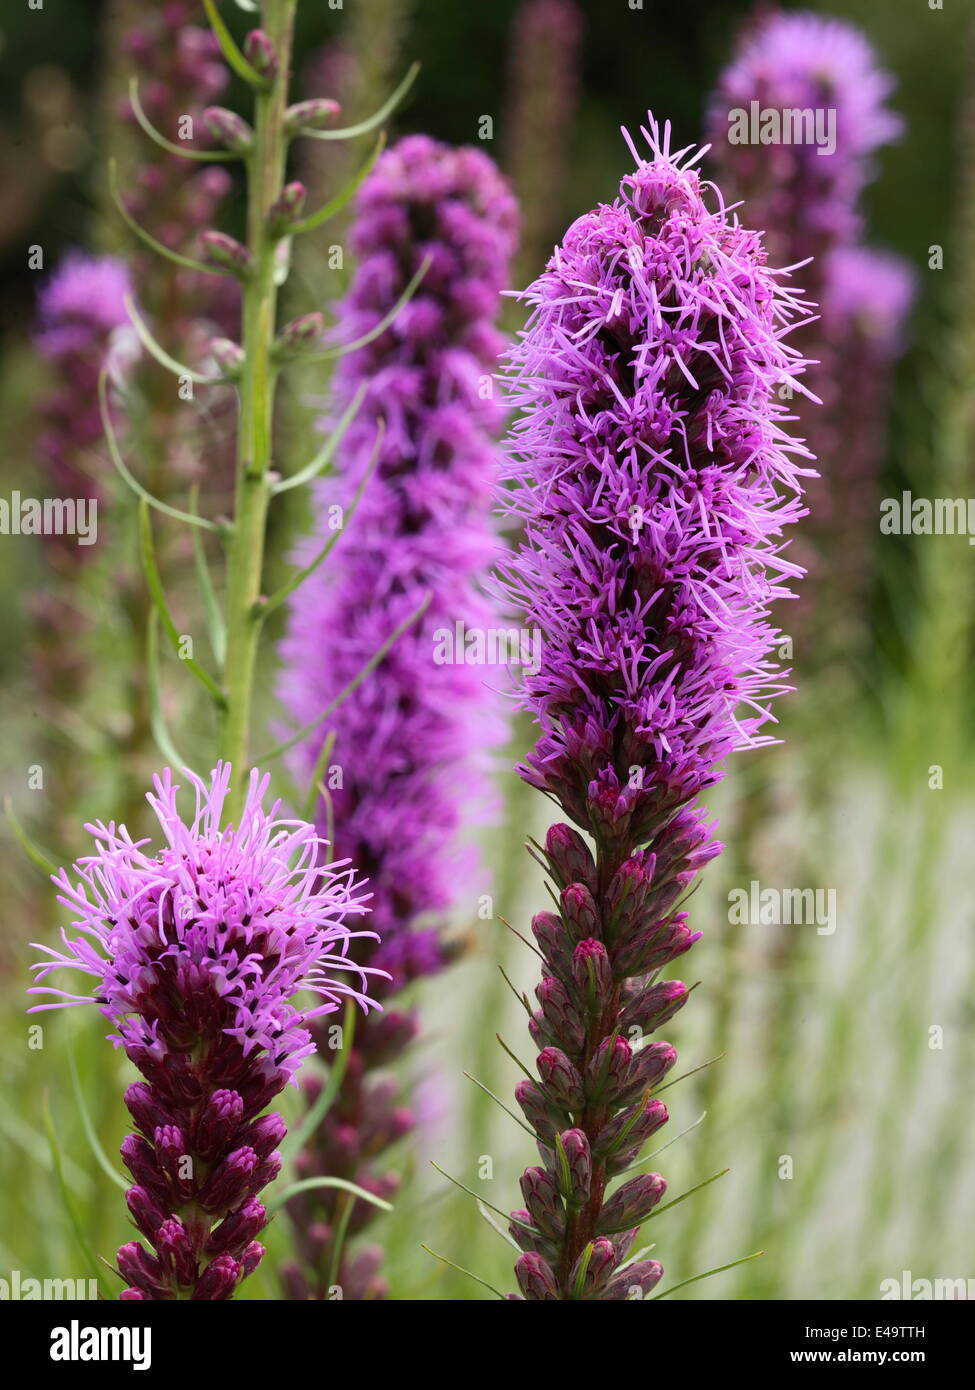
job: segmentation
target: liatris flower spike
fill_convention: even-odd
[[[870,42],[854,25],[812,13],[771,11],[747,26],[731,64],[723,72],[710,106],[708,133],[721,185],[727,197],[743,198],[748,224],[765,229],[769,254],[780,264],[794,263],[858,239],[860,229],[859,195],[871,176],[874,151],[899,136],[902,120],[884,104],[895,84],[891,75],[881,68]],[[753,112],[769,123],[765,133],[774,133],[774,120],[786,112],[812,112],[819,123],[810,133],[804,125],[800,137],[761,144],[762,126],[753,130]],[[819,275],[822,263],[813,263],[811,275]],[[807,288],[819,285],[806,274]]]
[[[650,154],[622,183],[618,200],[576,220],[527,298],[533,309],[525,333],[510,355],[510,399],[522,413],[510,433],[510,486],[503,505],[524,530],[523,544],[502,566],[501,588],[544,641],[540,670],[526,675],[520,693],[542,730],[521,775],[559,804],[571,822],[549,830],[542,859],[557,889],[557,910],[536,913],[531,928],[545,964],[529,1029],[538,1049],[538,1080],[522,1081],[516,1096],[537,1140],[541,1162],[521,1178],[525,1208],[513,1213],[510,1231],[524,1252],[515,1269],[525,1299],[620,1299],[648,1292],[663,1273],[655,1259],[625,1264],[641,1223],[659,1203],[667,1184],[657,1173],[613,1181],[634,1168],[646,1140],[668,1120],[667,1108],[654,1094],[677,1058],[671,1045],[647,1039],[686,1003],[686,985],[657,977],[698,939],[680,905],[701,868],[718,853],[696,798],[721,777],[721,760],[736,749],[767,743],[768,700],[786,687],[771,657],[777,636],[767,608],[799,571],[783,555],[782,528],[799,517],[804,450],[785,436],[778,387],[794,388],[806,363],[782,339],[806,307],[767,264],[760,237],[742,228],[692,166],[701,155],[673,154],[651,121]]]
[[[40,405],[46,426],[38,447],[52,495],[87,496],[97,502],[105,501],[105,476],[113,472],[105,454],[97,388],[99,375],[107,363],[114,334],[130,325],[125,299],[132,291],[126,266],[115,257],[91,257],[79,252],[70,252],[43,285],[38,296],[38,321],[34,339],[38,352],[52,364],[56,384]],[[52,536],[48,538],[49,554],[56,563],[70,557],[71,567],[94,554],[94,547],[79,546],[74,536]],[[107,460],[100,467],[92,465],[102,451]]]
[[[382,156],[358,197],[351,241],[360,264],[338,316],[345,335],[363,341],[385,320],[412,278],[428,264],[416,296],[385,332],[344,359],[335,375],[335,409],[343,412],[361,396],[363,403],[340,448],[342,501],[348,501],[376,465],[352,520],[341,567],[315,573],[292,600],[281,687],[286,705],[302,727],[326,710],[398,626],[429,599],[426,612],[328,721],[343,781],[332,792],[337,844],[369,877],[379,947],[358,956],[390,972],[384,999],[445,965],[443,926],[462,883],[471,894],[481,866],[458,842],[464,821],[491,805],[486,758],[506,737],[496,695],[482,667],[436,661],[437,633],[488,629],[496,620],[478,588],[495,550],[490,512],[499,461],[495,439],[504,419],[497,399],[483,391],[504,342],[494,327],[518,221],[514,200],[493,162],[479,150],[450,148],[423,136],[408,136]],[[397,1057],[419,1028],[413,1011],[390,1011],[357,1024],[343,1087],[299,1159],[300,1175],[336,1174],[388,1198],[399,1182],[394,1173],[377,1171],[376,1160],[414,1125],[395,1084],[377,1073]],[[357,1256],[336,1265],[346,1228],[341,1219],[346,1193],[319,1188],[297,1195],[289,1206],[299,1233],[303,1267],[284,1271],[293,1297],[328,1297],[329,1271],[337,1266],[344,1298],[376,1297],[382,1290],[374,1267]],[[299,748],[295,766],[303,784],[314,783],[325,731]],[[332,480],[318,483],[319,547],[327,540],[337,492]],[[356,1236],[376,1211],[360,1199],[351,1211],[346,1232]]]
[[[269,779],[252,771],[243,812],[236,826],[220,827],[232,769],[222,763],[206,784],[190,773],[197,801],[192,822],[182,820],[170,771],[155,779],[155,794],[148,797],[167,842],[154,857],[113,823],[88,826],[97,850],[55,878],[61,904],[74,915],[75,936],[62,929],[63,951],[39,945],[50,958],[35,965],[39,982],[61,966],[78,970],[95,981],[87,997],[38,984],[30,993],[58,996],[33,1011],[94,1002],[115,1027],[112,1037],[146,1079],[131,1085],[124,1098],[138,1130],[122,1143],[122,1158],[135,1180],[126,1197],[130,1213],[144,1240],[125,1244],[118,1252],[118,1269],[128,1285],[121,1298],[226,1300],[260,1261],[264,1249],[255,1239],[268,1220],[258,1194],[280,1171],[277,1148],[286,1131],[280,1116],[261,1113],[314,1049],[308,1024],[350,996],[367,1009],[372,1002],[360,989],[332,977],[335,971],[355,973],[365,987],[366,972],[351,962],[348,918],[368,910],[347,866],[321,863],[322,842],[311,825],[262,809]],[[293,1002],[297,990],[309,990],[321,1001],[306,1010]]]

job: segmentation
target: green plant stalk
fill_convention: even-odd
[[[246,790],[254,680],[261,625],[259,605],[262,587],[269,492],[276,369],[272,359],[278,296],[275,274],[278,239],[269,228],[269,213],[284,184],[286,152],[285,113],[297,0],[263,0],[262,24],[278,54],[278,71],[271,85],[256,94],[254,145],[248,159],[248,215],[247,244],[252,266],[243,286],[243,363],[240,381],[240,409],[236,467],[234,528],[228,547],[226,611],[227,641],[224,681],[227,702],[220,721],[219,756],[233,766],[234,776],[227,817],[238,818]]]

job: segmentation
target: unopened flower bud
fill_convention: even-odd
[[[243,1145],[227,1156],[210,1175],[199,1196],[199,1203],[203,1210],[210,1212],[224,1211],[236,1205],[247,1190],[252,1175],[258,1167],[258,1157],[252,1148]]]
[[[546,833],[545,850],[560,890],[572,883],[581,883],[592,893],[596,892],[598,884],[596,866],[592,854],[580,833],[568,825],[556,824]]]
[[[585,1027],[583,1018],[564,984],[553,976],[545,975],[534,991],[541,1006],[540,1012],[534,1016],[529,1025],[532,1037],[540,1047],[550,1043],[560,1047],[569,1054],[576,1055],[581,1052],[585,1041]]]
[[[306,186],[298,180],[285,185],[271,207],[268,214],[268,228],[271,234],[277,236],[285,235],[293,222],[300,218],[303,211],[307,192]]]
[[[117,1253],[117,1265],[120,1273],[127,1283],[143,1293],[148,1299],[161,1300],[165,1295],[166,1289],[159,1261],[152,1255],[136,1240],[121,1247]]]
[[[548,911],[541,911],[534,915],[531,922],[532,933],[546,962],[555,973],[568,981],[571,977],[571,951],[572,943],[566,932],[564,924],[558,914]]]
[[[608,1301],[640,1300],[658,1284],[665,1270],[659,1262],[651,1260],[636,1262],[617,1272],[608,1283],[603,1297]]]
[[[274,44],[266,32],[260,29],[254,29],[246,35],[243,47],[244,56],[257,73],[268,82],[272,82],[278,72],[278,58]]]
[[[619,1018],[620,1027],[625,1031],[635,1027],[647,1035],[668,1021],[681,1009],[691,993],[681,981],[663,981],[647,989],[637,988],[631,1000],[624,1007]]]
[[[666,1190],[666,1181],[658,1174],[646,1174],[635,1178],[623,1185],[610,1197],[601,1210],[597,1223],[597,1230],[605,1236],[640,1225],[658,1203]]]
[[[572,883],[561,892],[560,901],[562,915],[574,945],[589,938],[600,938],[602,928],[599,912],[592,894],[589,889],[580,883]]]
[[[536,1062],[540,1079],[549,1100],[568,1113],[581,1110],[585,1101],[580,1074],[563,1051],[558,1048],[549,1046],[540,1052]]]
[[[612,1098],[614,1104],[631,1104],[657,1085],[677,1061],[677,1051],[667,1042],[654,1042],[645,1046],[634,1055],[622,1083]]]
[[[616,1171],[625,1166],[639,1153],[647,1139],[665,1124],[669,1118],[666,1106],[659,1100],[651,1099],[619,1111],[599,1131],[594,1143],[594,1150],[597,1157],[608,1160],[611,1168]]]
[[[240,278],[244,278],[251,270],[252,259],[248,249],[238,241],[226,234],[218,231],[210,230],[202,234],[201,238],[205,259],[210,263],[230,271]]]
[[[590,938],[579,943],[574,952],[572,965],[575,984],[590,1015],[600,1015],[610,998],[613,987],[613,976],[608,954],[602,942]]]
[[[275,356],[279,358],[287,358],[299,356],[304,352],[315,348],[320,344],[325,324],[323,313],[315,311],[301,316],[291,321],[281,330],[275,346]]]
[[[161,1107],[152,1088],[144,1082],[137,1082],[128,1087],[124,1096],[124,1101],[135,1123],[145,1136],[152,1136],[157,1126],[166,1122],[167,1115],[165,1110]]]
[[[246,154],[253,145],[254,133],[251,127],[237,113],[222,107],[212,106],[206,108],[203,113],[204,122],[216,141],[227,149],[239,154]]]
[[[219,1089],[210,1094],[197,1125],[196,1147],[204,1160],[209,1161],[221,1152],[225,1153],[229,1151],[240,1126],[244,1110],[243,1098],[235,1090]]]
[[[210,341],[209,348],[210,353],[220,369],[224,377],[232,380],[239,375],[244,359],[244,352],[240,345],[227,338],[215,338]]]
[[[549,1102],[544,1092],[533,1081],[523,1080],[515,1087],[515,1097],[532,1127],[543,1140],[551,1141],[565,1118]]]
[[[229,1214],[214,1230],[207,1241],[205,1248],[206,1253],[210,1255],[229,1253],[236,1256],[240,1254],[254,1238],[267,1224],[267,1213],[262,1203],[252,1196],[246,1200],[238,1210]]]
[[[614,966],[618,979],[646,974],[658,969],[674,960],[691,948],[701,936],[702,932],[692,932],[687,924],[687,913],[677,913],[673,919],[662,924],[654,923],[620,946],[614,954]]]
[[[618,1036],[604,1039],[591,1058],[584,1075],[584,1087],[587,1100],[596,1103],[604,1103],[617,1094],[626,1081],[633,1051],[625,1040]]]
[[[285,114],[285,126],[286,134],[293,135],[303,130],[316,130],[325,129],[332,125],[341,111],[339,103],[329,98],[316,98],[297,103],[289,107]]]
[[[557,1167],[562,1193],[568,1205],[574,1208],[580,1208],[589,1198],[592,1173],[592,1157],[589,1142],[584,1132],[577,1128],[564,1131],[558,1138],[557,1149],[559,1156]]]
[[[526,1253],[521,1256],[515,1266],[515,1274],[520,1288],[526,1300],[533,1301],[557,1301],[560,1297],[554,1274],[550,1266],[538,1254]]]
[[[580,1296],[584,1299],[600,1298],[603,1290],[618,1262],[618,1256],[612,1240],[604,1238],[598,1238],[585,1248],[576,1261],[570,1275],[570,1287],[574,1290],[578,1289]]]
[[[240,1279],[246,1278],[256,1270],[266,1252],[266,1248],[256,1241],[252,1241],[245,1250],[240,1260]]]
[[[270,1153],[280,1145],[287,1133],[287,1127],[282,1117],[274,1112],[260,1117],[244,1130],[239,1137],[242,1143],[246,1143],[256,1154],[260,1160],[266,1159]]]
[[[533,1223],[544,1235],[554,1240],[560,1239],[565,1228],[565,1209],[557,1186],[551,1175],[541,1168],[529,1167],[521,1176],[520,1183],[522,1194]]]
[[[146,1188],[140,1185],[136,1185],[126,1191],[126,1203],[137,1227],[146,1238],[154,1242],[156,1233],[166,1218],[166,1212]]]
[[[241,1265],[230,1255],[218,1255],[203,1272],[196,1285],[192,1298],[198,1300],[224,1301],[231,1297],[242,1274]]]
[[[190,1238],[182,1222],[175,1216],[162,1223],[155,1237],[154,1243],[158,1254],[160,1267],[166,1279],[182,1287],[195,1286],[198,1270],[197,1261]]]

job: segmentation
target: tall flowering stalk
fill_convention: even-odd
[[[130,323],[125,301],[132,289],[126,264],[114,257],[91,257],[79,252],[69,253],[39,290],[34,344],[40,355],[50,364],[54,379],[40,406],[43,427],[38,443],[39,460],[54,496],[85,498],[102,505],[106,499],[105,477],[109,470],[98,403],[98,379],[107,364],[113,337]],[[74,535],[52,535],[44,538],[49,558],[54,566],[74,565],[92,557],[95,547],[78,545]]]
[[[827,774],[843,760],[838,745],[852,725],[836,713],[856,695],[856,674],[870,640],[868,562],[877,537],[875,512],[887,439],[887,420],[896,362],[904,348],[913,277],[900,259],[864,245],[863,191],[875,173],[877,151],[901,134],[903,123],[888,103],[895,84],[866,35],[843,21],[810,13],[761,12],[747,25],[711,100],[707,127],[719,179],[727,197],[744,200],[743,219],[764,229],[770,254],[780,265],[804,264],[794,274],[819,305],[818,319],[803,328],[799,344],[812,361],[807,381],[824,404],[820,411],[797,406],[802,429],[821,468],[809,487],[810,521],[794,554],[811,576],[789,619],[797,658],[807,675],[819,675],[829,682],[829,701],[821,701],[809,683],[803,709],[815,717],[827,709],[830,716],[817,732],[818,744],[832,750],[804,771],[807,818],[833,816]],[[753,1199],[754,1224],[771,1249],[758,1274],[759,1288],[774,1293],[780,1283],[784,1248],[773,1236],[780,1226],[783,1185],[778,1178],[777,1155],[792,1149],[799,1120],[790,1059],[777,1040],[793,1033],[804,996],[800,983],[802,934],[787,930],[769,936],[766,951],[770,988],[762,1022],[764,1047],[773,1059],[767,1094],[775,1096],[765,1149],[756,1166]],[[810,140],[769,145],[733,143],[734,112],[751,110],[755,103],[760,112],[811,109],[820,119],[819,133],[833,133],[835,149]],[[746,823],[736,842],[739,871],[749,880],[762,870],[761,830],[775,817],[767,779],[758,769]],[[712,1038],[715,1052],[724,1052],[733,1024],[734,988],[719,1007]],[[802,848],[808,871],[819,881],[823,836],[812,835]],[[711,1204],[701,1201],[692,1215],[689,1245],[705,1237]],[[718,1077],[703,1077],[701,1104],[711,1110]],[[725,973],[733,978],[737,967],[729,957]]]
[[[863,621],[864,582],[855,557],[870,552],[869,518],[885,443],[883,409],[888,401],[894,364],[903,348],[903,326],[909,304],[906,270],[892,267],[892,258],[863,247],[862,193],[875,171],[875,152],[901,134],[903,122],[886,104],[895,84],[864,34],[849,23],[811,13],[761,11],[745,27],[731,61],[721,74],[709,106],[708,129],[717,176],[728,198],[743,199],[746,222],[764,229],[769,254],[777,265],[801,265],[796,277],[819,307],[819,317],[805,328],[799,344],[812,361],[808,382],[829,409],[800,412],[800,419],[823,469],[810,496],[815,523],[803,540],[801,559],[816,577],[792,617],[802,661],[835,667],[836,657],[847,662]],[[812,111],[818,123],[810,130],[784,132],[778,143],[753,143],[764,119],[789,111]],[[741,113],[749,114],[749,139],[742,142]],[[851,388],[850,371],[856,367],[868,372]],[[847,622],[837,626],[835,604],[840,603]],[[758,132],[750,128],[752,110],[760,113]]]
[[[872,176],[876,150],[899,136],[903,122],[886,104],[894,85],[893,77],[878,65],[876,54],[863,33],[844,21],[811,13],[771,10],[759,14],[745,27],[735,55],[721,75],[710,105],[707,131],[721,184],[730,197],[744,199],[748,222],[765,230],[769,253],[777,264],[788,265],[813,257],[820,258],[803,271],[808,289],[817,293],[824,268],[822,256],[832,248],[857,242],[862,232],[861,193]],[[750,112],[756,102],[760,113],[808,110],[819,114],[827,139],[833,112],[835,148],[807,139],[766,143],[736,142],[734,112]]]
[[[688,988],[660,973],[699,939],[680,905],[704,865],[718,853],[697,798],[719,779],[728,753],[767,742],[768,700],[783,690],[767,608],[798,570],[783,555],[782,529],[800,516],[801,448],[784,435],[777,388],[795,381],[805,364],[783,338],[805,307],[767,265],[760,237],[738,225],[691,167],[699,156],[673,155],[652,125],[649,158],[622,182],[618,200],[578,219],[527,296],[532,309],[525,336],[509,357],[511,402],[523,412],[511,431],[509,513],[524,529],[524,542],[502,570],[502,588],[544,640],[541,670],[524,678],[521,695],[539,723],[541,735],[520,775],[560,806],[570,821],[550,828],[541,859],[556,889],[558,910],[536,913],[531,928],[544,964],[529,1032],[538,1047],[538,1080],[521,1081],[516,1096],[537,1141],[542,1165],[528,1168],[520,1181],[526,1207],[512,1214],[510,1232],[523,1251],[515,1269],[522,1295],[529,1300],[621,1299],[650,1291],[663,1274],[657,1260],[626,1261],[641,1223],[658,1206],[667,1185],[658,1173],[633,1175],[645,1143],[669,1118],[656,1093],[677,1059],[672,1045],[647,1039],[686,1003]]]
[[[424,603],[427,611],[328,724],[335,741],[329,800],[318,802],[320,824],[334,814],[336,844],[371,880],[374,924],[382,943],[360,957],[390,974],[380,997],[394,997],[413,980],[440,971],[449,953],[441,932],[458,887],[477,878],[477,859],[457,844],[466,809],[486,802],[485,755],[505,737],[487,670],[458,661],[437,664],[438,634],[489,628],[493,611],[475,587],[495,551],[489,516],[497,463],[494,439],[502,420],[489,375],[503,342],[494,325],[515,239],[516,203],[490,159],[473,149],[453,149],[422,136],[411,136],[383,155],[359,194],[350,242],[360,264],[339,313],[346,332],[363,339],[382,323],[415,275],[424,271],[418,292],[391,327],[344,360],[333,385],[337,411],[362,401],[341,449],[341,491],[328,481],[318,485],[319,531],[326,536],[338,497],[346,504],[365,483],[340,572],[321,572],[296,595],[283,651],[282,697],[302,726],[332,704],[388,633]],[[415,1123],[393,1083],[379,1074],[417,1033],[413,1011],[388,1008],[381,1017],[357,1022],[343,1087],[300,1156],[301,1175],[338,1174],[385,1198],[395,1191],[399,1178],[374,1166]],[[338,1192],[317,1189],[291,1201],[304,1266],[286,1269],[286,1285],[294,1297],[327,1297],[332,1270],[348,1299],[381,1296],[377,1256],[369,1251],[339,1263],[345,1233],[358,1233],[375,1210]],[[304,784],[315,777],[325,730],[302,745],[296,764]]]
[[[85,501],[90,508],[101,510],[108,496],[107,477],[111,470],[104,443],[97,393],[99,374],[108,368],[114,341],[129,321],[125,301],[131,287],[125,264],[114,257],[91,257],[74,251],[68,254],[43,285],[38,296],[34,346],[50,367],[53,382],[39,404],[42,427],[37,449],[45,490],[51,496]],[[34,631],[33,678],[41,707],[55,728],[69,702],[77,701],[90,673],[77,632],[87,625],[79,583],[80,569],[88,566],[99,548],[93,544],[80,545],[74,535],[49,535],[44,538],[49,581],[28,600]],[[68,816],[74,816],[84,774],[73,751],[59,730],[41,751],[53,807],[48,828],[54,842],[62,840]],[[104,516],[93,513],[104,529]]]
[[[75,919],[62,934],[64,951],[41,946],[48,957],[35,967],[40,982],[54,970],[69,967],[94,980],[91,996],[77,996],[41,983],[30,993],[57,996],[34,1010],[96,1002],[116,1031],[111,1037],[146,1079],[129,1087],[124,1098],[137,1130],[122,1143],[122,1157],[135,1182],[125,1195],[129,1211],[146,1244],[131,1241],[118,1251],[118,1269],[127,1284],[122,1299],[228,1299],[265,1253],[256,1239],[268,1219],[258,1195],[281,1169],[277,1147],[286,1132],[281,1116],[262,1113],[314,1047],[307,1024],[350,995],[366,1006],[369,999],[332,973],[350,969],[348,917],[366,911],[347,867],[322,864],[321,842],[310,824],[280,817],[277,803],[266,813],[262,806],[269,779],[252,772],[242,813],[233,828],[222,825],[222,812],[229,793],[230,768],[220,764],[207,785],[191,774],[197,802],[191,822],[181,819],[169,770],[155,780],[155,794],[148,797],[166,842],[155,855],[113,823],[90,825],[96,851],[56,877],[60,903]],[[303,1010],[292,1001],[300,988],[314,992],[322,1002]]]
[[[314,1047],[306,1024],[347,996],[368,1008],[368,997],[331,979],[332,968],[352,968],[363,978],[375,967],[349,962],[347,916],[365,910],[345,868],[323,863],[320,838],[309,823],[263,813],[268,778],[248,773],[254,687],[263,623],[327,556],[327,548],[268,597],[262,593],[267,515],[273,496],[310,481],[328,464],[334,441],[295,473],[270,468],[277,376],[293,362],[339,358],[360,344],[324,344],[321,314],[311,313],[278,330],[278,292],[288,275],[291,240],[319,228],[355,191],[341,189],[327,205],[306,215],[304,187],[285,178],[289,146],[296,137],[347,139],[378,127],[407,84],[374,116],[349,129],[336,128],[337,104],[328,97],[287,105],[296,0],[262,0],[262,24],[238,48],[211,0],[203,1],[228,64],[254,93],[253,126],[231,111],[211,109],[208,120],[220,147],[212,152],[183,148],[156,129],[142,108],[140,124],[166,151],[190,160],[242,161],[248,189],[246,241],[210,229],[200,237],[203,260],[144,228],[118,195],[115,203],[132,231],[157,254],[185,270],[228,276],[240,282],[243,341],[211,344],[216,375],[182,365],[137,317],[138,334],[150,355],[185,381],[236,386],[240,405],[232,515],[215,520],[160,499],[127,466],[115,436],[107,374],[99,382],[103,422],[117,470],[139,497],[142,560],[152,607],[148,652],[156,657],[154,636],[161,630],[212,701],[219,761],[208,785],[189,772],[197,793],[197,813],[188,825],[178,815],[171,775],[165,772],[150,799],[168,842],[153,859],[123,825],[95,824],[96,853],[57,879],[80,932],[38,967],[41,980],[56,967],[75,966],[99,980],[94,996],[117,1027],[116,1037],[149,1083],[129,1090],[128,1103],[140,1133],[126,1141],[122,1154],[137,1183],[129,1195],[130,1211],[152,1250],[135,1243],[118,1254],[128,1298],[228,1298],[261,1256],[253,1238],[266,1220],[256,1195],[278,1170],[274,1150],[284,1131],[279,1119],[259,1114]],[[194,555],[216,674],[186,648],[169,607],[154,544],[152,516],[158,512],[226,548],[226,583],[219,597],[201,536]],[[164,750],[171,745],[154,670],[155,730]],[[301,1010],[291,1000],[300,988],[322,994],[322,1006]],[[390,649],[409,623],[384,636],[373,662]],[[42,985],[67,1004],[84,1000]]]

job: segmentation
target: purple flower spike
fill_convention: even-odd
[[[92,465],[93,459],[103,447],[103,431],[98,402],[98,381],[101,370],[108,364],[113,336],[130,324],[124,298],[132,292],[126,265],[112,257],[92,257],[80,252],[69,252],[42,286],[38,298],[35,344],[40,354],[51,364],[56,384],[40,405],[45,425],[38,447],[47,475],[47,485],[57,497],[90,497],[100,504],[105,498],[104,479]],[[49,556],[55,564],[70,561],[72,566],[94,553],[94,547],[79,546],[73,536],[46,536]],[[102,468],[106,475],[112,471],[107,461]]]
[[[464,662],[464,650],[438,661],[443,635],[489,629],[498,621],[476,587],[495,551],[490,512],[498,463],[494,438],[504,419],[493,392],[492,370],[503,341],[494,325],[515,237],[516,209],[507,186],[488,157],[472,149],[454,149],[414,135],[384,154],[358,196],[351,243],[360,263],[338,317],[348,340],[369,334],[389,313],[425,260],[430,263],[415,295],[377,339],[345,358],[336,377],[334,407],[341,414],[363,388],[364,400],[342,444],[340,491],[330,481],[319,485],[315,553],[332,532],[336,505],[352,498],[378,445],[376,467],[341,544],[341,564],[320,570],[297,592],[283,649],[282,699],[298,724],[312,723],[428,596],[429,608],[329,720],[318,739],[303,746],[294,769],[302,784],[309,784],[328,728],[337,736],[327,778],[340,850],[369,878],[379,947],[365,958],[392,976],[384,996],[442,968],[447,957],[441,931],[462,882],[472,896],[480,865],[458,842],[464,819],[491,806],[485,761],[506,736],[494,693],[504,673]],[[384,1194],[390,1177],[373,1177],[371,1160],[412,1127],[414,1121],[375,1073],[397,1055],[418,1030],[413,1014],[389,1013],[359,1026],[340,1095],[302,1157],[308,1173],[344,1176]],[[335,1231],[342,1195],[321,1189],[296,1200],[291,1210],[302,1233],[323,1221]],[[331,1235],[323,1240],[302,1238],[309,1283],[303,1296],[328,1297]],[[364,1283],[342,1264],[343,1297],[376,1297],[382,1285]],[[375,1212],[361,1201],[354,1208],[348,1231],[355,1234]]]
[[[259,1115],[314,1049],[308,1023],[352,997],[367,1010],[372,1002],[361,990],[334,978],[334,971],[368,974],[351,961],[348,917],[367,911],[347,866],[321,863],[322,842],[311,825],[262,810],[269,779],[252,772],[245,807],[237,827],[221,827],[221,812],[230,784],[230,766],[218,765],[208,785],[188,772],[197,796],[192,821],[181,819],[170,772],[155,779],[155,794],[148,797],[166,842],[154,857],[113,823],[88,825],[97,851],[56,876],[60,903],[74,915],[74,936],[62,929],[63,952],[39,945],[50,958],[35,965],[39,982],[61,966],[79,971],[94,982],[88,996],[39,985],[29,992],[56,997],[31,1011],[95,1002],[116,1030],[111,1036],[144,1076],[124,1097],[138,1131],[125,1139],[120,1153],[135,1183],[126,1196],[131,1216],[152,1252],[136,1240],[119,1251],[119,1268],[130,1285],[123,1298],[226,1300],[259,1260],[263,1249],[253,1240],[267,1222],[257,1195],[281,1167],[276,1147],[287,1132],[278,1115]],[[297,990],[309,990],[320,1000],[313,1008],[299,1009],[292,1001]]]
[[[856,239],[860,230],[859,196],[871,176],[874,151],[899,137],[903,122],[885,104],[894,86],[893,78],[879,66],[871,45],[861,31],[843,21],[806,12],[788,13],[774,11],[762,15],[746,28],[732,63],[724,70],[711,104],[707,131],[725,193],[744,199],[748,224],[765,229],[769,253],[778,264],[794,263]],[[760,143],[763,113],[788,111],[812,111],[821,125],[788,132],[796,138]],[[746,132],[741,113],[748,114],[748,140],[735,144],[735,135]],[[773,117],[767,117],[766,136],[774,134]],[[816,285],[806,272],[806,285]]]
[[[797,388],[806,363],[783,339],[807,308],[767,264],[761,240],[725,211],[719,194],[693,171],[699,155],[674,155],[651,121],[651,157],[622,182],[619,200],[578,219],[526,297],[532,308],[525,334],[509,356],[510,401],[521,412],[509,436],[509,484],[503,507],[523,528],[523,544],[502,566],[501,591],[544,636],[540,670],[525,675],[520,694],[541,728],[539,742],[520,774],[559,803],[571,822],[550,829],[544,851],[560,911],[537,913],[531,926],[545,963],[530,1031],[538,1047],[538,1083],[522,1081],[516,1096],[537,1138],[544,1167],[528,1169],[521,1186],[527,1209],[514,1213],[510,1230],[524,1253],[515,1273],[526,1299],[621,1299],[653,1287],[662,1272],[656,1262],[624,1265],[638,1225],[661,1200],[666,1185],[658,1174],[644,1174],[610,1189],[668,1114],[654,1094],[677,1060],[673,1047],[647,1038],[687,1001],[685,986],[655,977],[698,939],[679,906],[700,869],[717,853],[696,798],[722,775],[720,764],[734,750],[767,742],[768,701],[786,687],[770,655],[778,635],[767,609],[800,571],[785,558],[782,528],[798,519],[806,452],[786,436],[779,387]]]

